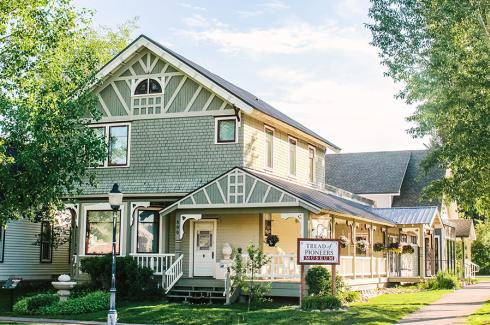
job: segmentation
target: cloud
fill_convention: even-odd
[[[193,29],[205,30],[212,29],[218,29],[225,28],[228,26],[227,25],[214,18],[209,18],[199,14],[194,14],[189,17],[184,18],[183,20],[184,24]]]
[[[219,50],[228,53],[245,53],[252,56],[268,54],[298,54],[313,51],[325,52],[338,51],[348,52],[352,54],[356,54],[376,56],[376,52],[369,44],[369,37],[366,32],[350,27],[341,27],[331,22],[315,25],[305,22],[296,21],[277,27],[253,28],[248,30],[242,31],[221,27],[215,25],[204,30],[195,30],[185,31],[183,32],[198,41],[209,42],[216,44],[219,48]]]
[[[185,8],[188,9],[199,11],[207,11],[207,9],[203,7],[202,7],[187,3],[179,3],[180,6]]]
[[[277,11],[289,9],[290,8],[288,5],[281,1],[277,0],[273,0],[258,5],[255,10],[245,10],[236,12],[242,17],[245,18],[256,17],[261,16],[267,13],[277,13]]]
[[[260,5],[263,7],[272,9],[277,10],[289,9],[289,6],[283,2],[279,0],[271,0],[273,1],[269,1],[262,4]]]
[[[342,0],[338,2],[335,12],[338,16],[343,17],[347,17],[351,18],[354,16],[358,16],[365,17],[369,7],[369,1],[365,0]]]
[[[402,148],[413,149],[422,148],[422,141],[412,139],[405,131],[410,125],[400,116],[404,111],[408,116],[414,109],[393,98],[396,88],[390,80],[381,77],[374,79],[371,85],[352,82],[342,82],[315,75],[315,72],[281,67],[273,67],[259,71],[259,76],[267,80],[270,87],[264,95],[269,103],[325,137],[340,146],[346,151],[378,150],[382,148],[386,150],[396,150]]]

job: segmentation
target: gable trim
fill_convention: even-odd
[[[160,45],[156,44],[145,36],[141,35],[124,49],[115,57],[99,70],[95,77],[102,82],[106,77],[110,77],[119,67],[128,61],[143,48],[146,48],[181,71],[188,76],[206,87],[212,92],[214,92],[227,101],[241,109],[245,112],[249,114],[253,112],[254,108],[218,84],[185,63],[177,57],[163,49]]]

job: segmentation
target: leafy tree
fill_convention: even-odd
[[[478,223],[476,226],[476,239],[473,243],[471,248],[472,252],[472,256],[473,262],[480,266],[480,270],[479,274],[483,274],[487,275],[490,274],[490,222],[483,223]]]
[[[93,131],[84,124],[88,118],[98,119],[101,115],[97,112],[95,99],[89,88],[96,83],[95,72],[128,43],[133,23],[127,23],[116,31],[106,30],[96,31],[91,24],[90,12],[76,10],[69,0],[17,0],[19,1],[0,1],[0,224],[20,218],[35,220],[41,215],[48,215],[51,219],[62,202],[62,197],[76,193],[80,185],[86,182],[94,184],[94,177],[86,167],[95,166],[103,158],[106,151],[105,144]]]
[[[486,0],[465,0],[457,1],[435,0],[372,0],[369,14],[373,21],[368,27],[372,33],[373,39],[372,44],[379,48],[381,61],[387,68],[386,75],[403,84],[403,89],[397,96],[410,104],[417,104],[416,112],[408,119],[417,125],[408,131],[415,137],[431,136],[431,150],[423,165],[426,170],[435,166],[452,171],[448,177],[433,182],[425,191],[425,197],[440,198],[443,193],[446,199],[457,201],[461,211],[475,211],[482,215],[488,215],[490,211],[490,20],[490,3]]]

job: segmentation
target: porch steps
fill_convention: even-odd
[[[166,296],[168,300],[177,301],[183,301],[193,303],[210,303],[225,304],[226,299],[223,293],[225,289],[223,280],[210,279],[206,278],[201,279],[193,278],[192,279],[184,278],[178,281],[176,285],[172,288]]]

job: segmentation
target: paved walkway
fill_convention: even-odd
[[[19,324],[23,323],[39,325],[50,324],[76,325],[82,324],[87,325],[106,325],[108,322],[84,321],[67,320],[57,319],[46,319],[38,318],[16,317],[0,317],[0,324],[6,324],[4,323],[10,324],[14,323],[15,324]],[[118,325],[148,325],[146,324],[133,324],[119,323],[118,321]]]
[[[398,324],[427,325],[425,324],[436,325],[441,325],[464,324],[466,318],[480,308],[483,303],[490,299],[490,282],[480,282],[479,284],[473,285],[467,287],[449,294],[437,301],[425,307],[401,320]]]

